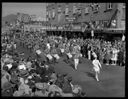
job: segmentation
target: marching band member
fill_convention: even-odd
[[[74,55],[74,64],[76,71],[77,69],[77,67],[79,63],[80,51],[79,53],[80,49],[78,45],[76,46],[74,46],[74,53],[73,51]]]
[[[50,54],[50,50],[46,49],[45,52],[46,52],[46,56],[47,58],[49,63],[51,63],[53,59],[52,55]]]
[[[54,57],[56,62],[58,62],[58,61],[60,58],[58,54],[57,53],[56,49],[54,49],[54,52],[53,57]]]
[[[100,63],[98,59],[97,58],[96,56],[95,58],[92,62],[93,66],[93,69],[95,73],[95,77],[98,82],[99,80],[98,75],[100,72],[100,68],[102,68]]]

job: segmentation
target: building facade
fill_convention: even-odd
[[[31,21],[31,18],[29,14],[19,13],[17,13],[17,19],[20,23],[21,22],[27,23]]]
[[[116,18],[117,22],[117,28],[124,28],[125,30],[125,22],[126,10],[125,11],[126,7],[125,9],[125,3],[122,3],[118,4],[118,13]]]
[[[125,10],[121,10],[126,8],[124,8],[124,3],[48,3],[47,6],[46,10],[47,14],[46,17],[50,24],[53,25],[58,26],[62,26],[63,28],[67,26],[68,28],[71,27],[78,29],[82,29],[82,26],[84,29],[89,28],[97,28],[95,29],[108,28],[113,27],[115,28],[119,27],[119,26],[121,22],[120,21],[122,16],[122,14],[124,18],[121,20],[125,19],[125,13],[124,15]],[[116,25],[114,25],[112,26],[111,23],[115,22],[116,20]],[[122,24],[126,22],[124,21],[122,21]],[[120,18],[117,17],[120,15]],[[120,9],[120,13],[119,11]]]

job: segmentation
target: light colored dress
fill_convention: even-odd
[[[92,61],[94,71],[98,72],[99,73],[100,73],[100,69],[101,65],[99,61],[99,60],[96,59]]]

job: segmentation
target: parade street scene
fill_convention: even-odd
[[[48,3],[44,2],[36,3],[22,3],[2,2],[1,41],[1,96],[4,97],[125,97],[125,86],[126,46],[125,35],[126,37],[125,28],[125,3],[113,3],[109,2],[103,3],[96,3],[92,2],[88,3],[77,3],[73,2],[69,3]]]

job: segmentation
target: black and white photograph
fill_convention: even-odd
[[[76,3],[74,2],[67,2],[63,3],[57,2],[34,2],[36,3],[29,2],[25,3],[21,2],[2,2],[1,29],[1,96],[4,97],[125,97],[125,87],[126,45],[125,37],[126,37],[125,29],[126,3],[117,3],[105,2],[107,3],[83,2]]]

